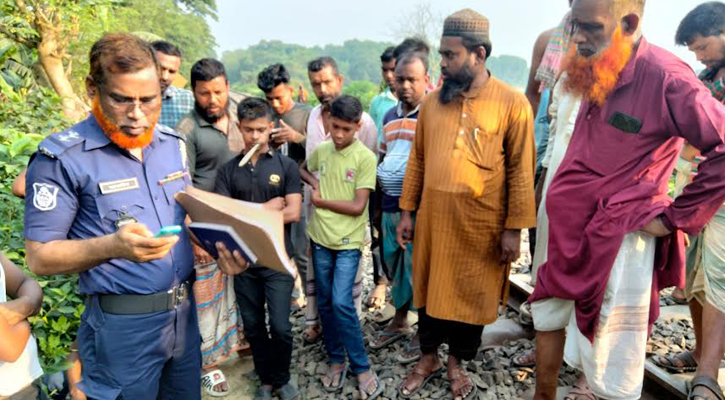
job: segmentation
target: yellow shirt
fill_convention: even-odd
[[[332,141],[325,142],[317,147],[307,160],[307,167],[310,172],[318,172],[320,183],[320,195],[325,200],[354,201],[356,189],[375,189],[377,160],[374,153],[367,148],[360,140],[355,138],[354,142],[341,151],[336,150]],[[308,237],[317,244],[335,250],[361,249],[364,245],[365,229],[368,222],[368,211],[367,206],[360,216],[350,216],[341,214],[322,208],[315,208],[307,228]]]

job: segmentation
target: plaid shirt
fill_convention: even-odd
[[[725,102],[725,76],[724,76],[717,80],[714,79],[720,68],[712,68],[704,71],[700,74],[699,78],[711,92],[714,97],[721,102]]]
[[[173,86],[169,86],[163,94],[162,108],[158,123],[174,128],[181,119],[184,116],[194,108],[194,102],[195,102],[193,94],[188,90],[177,88]]]

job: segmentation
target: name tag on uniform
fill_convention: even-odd
[[[131,190],[140,188],[139,187],[138,179],[136,177],[132,178],[124,179],[113,181],[107,182],[103,182],[99,183],[100,190],[103,195],[108,194]]]

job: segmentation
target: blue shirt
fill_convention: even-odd
[[[547,88],[542,92],[539,107],[537,111],[535,122],[535,127],[536,159],[536,172],[537,176],[541,172],[542,164],[548,146],[549,128],[550,121],[548,111],[551,93],[551,89]]]
[[[174,87],[175,86],[169,86],[163,93],[161,114],[158,122],[171,128],[174,128],[182,118],[194,108],[195,99],[191,91]]]
[[[191,183],[187,176],[167,182],[159,182],[170,174],[186,171],[183,140],[179,134],[165,126],[157,125],[152,142],[143,151],[143,163],[111,142],[92,116],[67,130],[47,137],[39,146],[29,165],[26,178],[25,239],[44,243],[56,240],[82,240],[115,233],[117,229],[116,222],[127,215],[146,225],[151,232],[158,232],[164,225],[184,225],[186,213],[173,197]],[[187,280],[193,270],[193,257],[188,234],[184,229],[178,242],[165,258],[145,263],[138,263],[123,259],[112,259],[80,274],[80,291],[85,294],[149,294],[165,291]]]

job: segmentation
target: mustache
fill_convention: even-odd
[[[209,123],[213,124],[220,120],[223,116],[226,110],[226,105],[221,108],[220,112],[216,113],[210,113],[206,108],[202,107],[197,103],[195,102],[194,106],[195,110],[203,119]]]
[[[121,127],[112,121],[107,116],[100,105],[99,97],[95,95],[93,102],[92,113],[101,128],[110,140],[118,146],[124,149],[131,149],[144,148],[150,144],[153,138],[156,122],[154,122],[141,134],[137,136],[128,135],[122,131]],[[154,121],[158,118],[158,114],[150,119]]]

